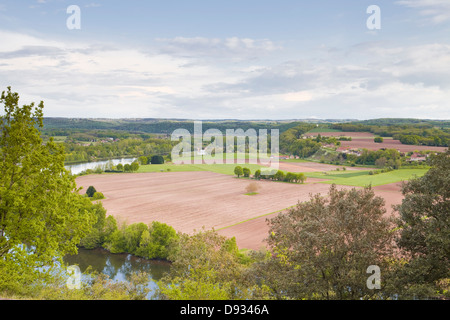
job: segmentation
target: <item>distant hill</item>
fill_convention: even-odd
[[[44,119],[44,126],[45,130],[63,129],[88,130],[121,130],[131,132],[169,134],[178,129],[186,129],[193,133],[195,120],[183,119],[154,119],[150,118],[140,119],[105,119],[101,118],[97,119],[77,118],[53,118],[49,117]],[[228,119],[224,120],[202,120],[202,125],[203,131],[214,128],[223,131],[227,129],[241,129],[246,130],[251,128],[256,129],[278,129],[283,132],[302,123],[317,123],[324,124],[343,123],[355,121],[351,119],[347,120],[338,120],[328,119],[322,120],[318,119],[268,120],[241,120]]]

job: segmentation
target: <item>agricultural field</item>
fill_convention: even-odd
[[[85,190],[92,185],[106,197],[102,202],[108,213],[118,220],[129,223],[158,221],[173,226],[177,231],[191,233],[202,228],[209,229],[213,228],[223,235],[236,238],[239,248],[256,250],[264,246],[268,229],[267,220],[281,214],[298,203],[309,199],[310,194],[327,193],[332,182],[340,188],[359,188],[371,184],[377,194],[385,199],[387,213],[392,214],[392,205],[401,204],[402,196],[400,189],[401,181],[425,174],[426,169],[403,169],[370,176],[368,168],[349,168],[343,171],[342,167],[310,162],[300,162],[294,163],[280,162],[280,169],[292,172],[304,172],[307,177],[306,184],[297,184],[235,177],[233,173],[235,165],[176,165],[170,164],[141,166],[138,173],[100,174],[77,177],[77,184]],[[247,195],[246,187],[255,180],[259,188],[255,195]],[[260,166],[247,164],[253,173]]]
[[[391,149],[395,149],[400,152],[404,152],[425,151],[425,150],[441,152],[446,152],[444,151],[448,149],[446,147],[442,147],[411,145],[402,144],[399,140],[395,140],[391,138],[383,138],[385,142],[379,143],[374,142],[375,135],[371,133],[365,132],[311,132],[306,136],[316,136],[319,134],[325,137],[338,137],[343,136],[352,138],[352,141],[341,141],[341,147],[360,148],[364,148],[370,150],[378,150],[382,148]]]

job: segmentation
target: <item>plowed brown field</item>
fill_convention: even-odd
[[[81,176],[77,178],[77,185],[85,190],[91,185],[104,194],[106,199],[102,200],[104,206],[107,210],[108,215],[112,215],[119,221],[130,223],[142,222],[149,225],[153,220],[165,223],[184,233],[191,233],[204,227],[208,229],[220,229],[219,233],[230,237],[235,236],[239,248],[258,249],[265,244],[264,240],[267,236],[268,227],[266,222],[266,218],[272,218],[281,211],[298,203],[309,199],[309,195],[318,193],[327,194],[330,185],[317,183],[318,179],[308,179],[307,183],[303,185],[268,181],[258,181],[260,188],[257,195],[247,196],[245,188],[251,181],[242,178],[238,179],[234,177],[210,172],[163,172],[159,173],[109,174]],[[401,193],[391,188],[376,190],[377,194],[387,197],[387,205],[401,202]],[[350,188],[345,185],[338,188]]]
[[[312,133],[307,136],[316,136],[319,134],[326,137],[337,137],[341,136],[352,137],[352,141],[341,141],[341,146],[345,147],[366,149],[371,150],[378,150],[382,148],[391,149],[395,149],[401,152],[426,151],[425,150],[440,152],[444,152],[448,149],[445,147],[422,146],[414,145],[407,145],[403,144],[398,140],[389,139],[385,138],[383,143],[376,143],[372,140],[376,137],[372,133],[364,132],[323,132],[319,133]]]

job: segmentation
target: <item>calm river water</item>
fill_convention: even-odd
[[[127,164],[131,164],[134,160],[135,162],[136,158],[122,158],[120,159],[115,159],[103,161],[89,162],[70,165],[66,165],[65,168],[71,171],[73,175],[79,174],[81,172],[90,169],[95,170],[98,166],[102,167],[109,163],[110,161],[115,166],[120,163],[124,165]]]
[[[63,260],[70,265],[78,265],[82,273],[91,265],[93,271],[97,271],[105,274],[109,276],[109,278],[115,281],[127,281],[128,276],[135,272],[141,271],[146,272],[151,276],[151,280],[148,285],[151,290],[147,298],[151,299],[152,291],[157,288],[156,282],[163,276],[165,272],[169,271],[170,265],[168,262],[163,261],[149,260],[141,258],[128,254],[113,254],[103,249],[85,250],[87,249],[78,249],[78,255],[66,256]]]
[[[165,272],[169,271],[170,265],[168,262],[143,259],[129,254],[113,254],[103,249],[85,250],[87,249],[79,249],[77,255],[71,256],[67,256],[63,259],[70,265],[78,265],[83,273],[90,265],[93,270],[108,275],[111,280],[118,281],[127,281],[127,277],[131,275],[133,272],[144,271],[150,275],[152,280],[149,282],[148,286],[151,290],[147,298],[151,298],[152,292],[157,286],[156,282],[162,277]],[[115,159],[104,161],[82,163],[71,165],[67,165],[66,169],[70,170],[73,174],[77,174],[88,169],[95,169],[99,166],[103,166],[111,162],[115,165],[120,163],[125,164],[130,164],[137,158],[124,158],[120,159]]]

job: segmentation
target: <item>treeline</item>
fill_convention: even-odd
[[[91,161],[116,158],[129,156],[133,157],[146,156],[154,154],[165,155],[170,154],[175,143],[167,139],[150,138],[146,139],[140,138],[129,138],[116,141],[92,144],[85,146],[72,142],[65,143],[66,162],[78,162]]]
[[[306,181],[306,177],[304,173],[300,173],[284,172],[280,170],[276,170],[272,171],[268,169],[264,170],[257,169],[253,174],[253,178],[257,180],[262,180],[260,179],[267,180],[278,181],[294,183],[302,183],[302,184]],[[245,176],[243,177],[249,178],[252,174],[250,169],[245,167],[243,168],[240,166],[236,166],[234,170],[235,175],[239,178],[241,176]]]
[[[395,149],[382,149],[374,151],[365,149],[363,149],[359,156],[352,154],[341,154],[341,157],[351,163],[363,165],[375,165],[381,167],[390,167],[394,169],[400,168],[402,164],[402,158],[400,153]]]
[[[46,129],[55,129],[59,130],[64,129],[78,130],[82,129],[89,130],[114,130],[127,132],[161,134],[170,134],[177,129],[187,129],[192,135],[194,132],[194,120],[175,120],[153,119],[141,119],[133,120],[129,119],[107,120],[83,119],[61,118],[44,118],[44,125]],[[202,121],[202,125],[203,131],[210,129],[217,129],[221,131],[225,134],[225,130],[230,129],[242,129],[245,131],[249,129],[279,129],[281,133],[301,123],[300,121],[239,121],[228,120],[224,121]]]
[[[175,249],[178,236],[175,230],[166,224],[155,221],[148,225],[141,223],[130,224],[122,223],[119,225],[114,217],[110,215],[106,218],[106,212],[101,203],[94,204],[95,210],[96,222],[93,226],[91,232],[84,237],[80,242],[80,246],[88,249],[103,248],[113,253],[128,253],[148,259],[167,259],[171,251]]]
[[[316,153],[321,147],[321,143],[315,140],[311,139],[304,139],[302,138],[304,134],[316,127],[316,125],[310,124],[302,124],[288,130],[280,135],[280,153],[284,153],[297,156],[301,158],[305,158],[310,156]]]

